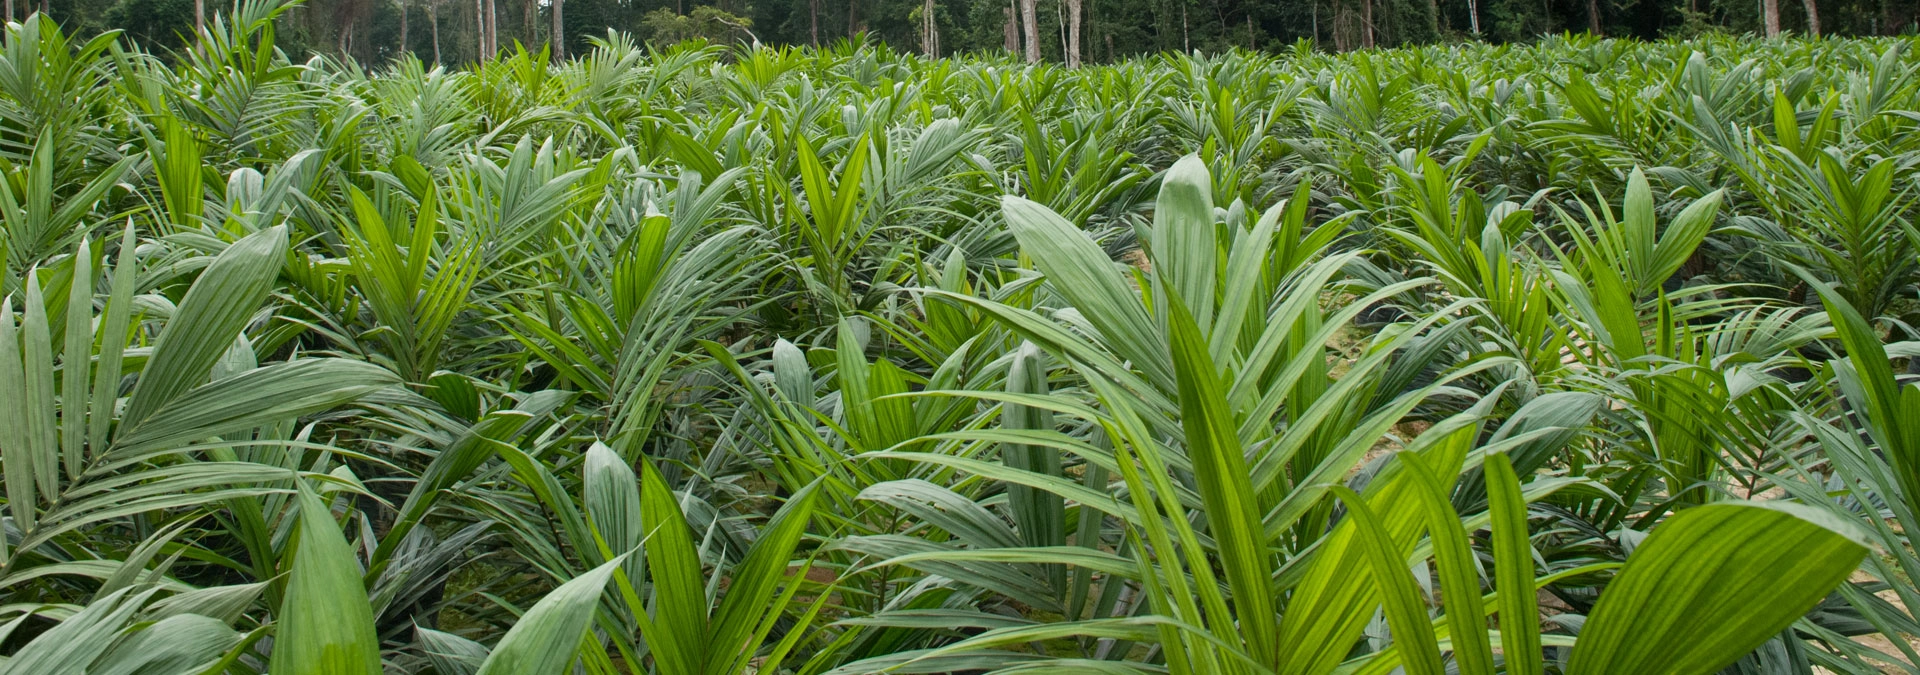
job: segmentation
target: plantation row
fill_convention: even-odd
[[[614,34],[582,59],[553,67],[524,51],[464,72],[303,59],[273,49],[274,0],[248,0],[178,54],[146,55],[110,36],[84,41],[39,18],[8,26],[0,53],[0,196],[7,302],[0,312],[1,674],[323,674],[1386,673],[1639,674],[1916,672],[1920,560],[1902,533],[1920,530],[1920,386],[1914,383],[1920,273],[1920,66],[1899,40],[1624,42],[1565,37],[1530,46],[1441,46],[1355,53],[1176,55],[1073,70],[988,57],[930,60],[870,49],[729,51],[692,46],[649,52]]]

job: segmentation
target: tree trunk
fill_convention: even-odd
[[[1330,7],[1328,34],[1335,52],[1343,53],[1358,49],[1365,30],[1358,18],[1358,11],[1352,4],[1337,0]]]
[[[1067,21],[1064,15],[1063,0],[1056,0],[1055,12],[1056,26],[1063,57],[1068,52],[1067,35]]]
[[[1190,37],[1189,14],[1185,0],[1182,0],[1181,8],[1182,14],[1182,52],[1191,54]]]
[[[430,31],[432,37],[434,65],[438,66],[443,63],[440,44],[437,16],[437,5],[439,0],[428,0],[427,8],[429,13]]]
[[[197,36],[205,31],[205,11],[204,0],[195,0],[194,6],[195,14],[195,27]],[[12,12],[9,12],[10,17]]]
[[[1362,43],[1362,49],[1372,49],[1375,45],[1375,37],[1373,15],[1373,0],[1363,0],[1363,7],[1362,20],[1363,24]]]
[[[405,55],[410,53],[409,32],[409,10],[407,0],[399,0],[399,6],[401,11],[400,20],[399,54]]]
[[[1470,19],[1470,29],[1472,33],[1477,36],[1480,34],[1480,25],[1478,15],[1478,0],[1468,0]]]
[[[819,46],[819,19],[820,9],[819,0],[809,0],[809,12],[810,24],[809,35],[812,46],[817,49]]]
[[[1770,38],[1777,36],[1780,31],[1780,21],[1778,0],[1762,0],[1765,35]]]
[[[1081,38],[1082,16],[1083,9],[1081,0],[1067,0],[1068,16],[1068,41],[1066,59],[1068,68],[1078,68],[1081,64]]]
[[[1040,61],[1040,39],[1037,22],[1037,0],[1020,0],[1023,35],[1025,46],[1025,60],[1029,63],[1036,63]]]
[[[540,44],[538,36],[537,9],[538,9],[537,0],[523,0],[523,43],[529,50],[535,45]]]
[[[336,3],[335,21],[337,28],[337,45],[340,55],[344,58],[354,58],[354,33],[367,11],[367,0],[342,0]]]
[[[486,10],[485,20],[487,45],[486,52],[489,59],[495,57],[499,51],[497,18],[498,14],[497,0],[485,0]]]
[[[475,58],[476,62],[483,61],[487,58],[487,37],[486,0],[475,0],[477,29],[475,46],[476,50]]]
[[[924,55],[930,58],[937,58],[939,54],[937,27],[935,16],[936,5],[933,0],[925,0],[921,8],[922,22],[922,34],[921,38]]]
[[[567,42],[563,14],[564,0],[552,0],[551,10],[552,16],[552,23],[551,38],[553,45],[553,58],[556,63],[563,62],[567,59],[566,46]]]
[[[1589,17],[1589,32],[1593,35],[1598,36],[1603,34],[1601,26],[1600,8],[1597,0],[1588,0],[1587,4]],[[1774,0],[1766,0],[1771,3]]]
[[[1805,7],[1808,23],[1808,32],[1809,36],[1818,38],[1821,34],[1821,28],[1819,16],[1816,3],[1816,0],[1805,0]]]
[[[859,33],[858,12],[858,0],[848,0],[847,27],[847,36],[850,38],[855,36]]]
[[[1014,8],[1011,6],[1004,8],[1005,20],[1003,32],[1003,46],[1010,53],[1020,53],[1020,40],[1017,16]]]

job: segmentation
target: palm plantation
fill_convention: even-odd
[[[1568,36],[1524,46],[1443,45],[1345,53],[1172,55],[1069,68],[995,54],[930,60],[857,43],[817,49],[642,46],[613,32],[571,61],[517,49],[468,69],[310,58],[276,48],[277,0],[245,0],[173,52],[149,53],[111,34],[83,40],[41,16],[8,25],[0,51],[0,516],[0,674],[1091,673],[1920,673],[1920,559],[1904,534],[1920,527],[1920,228],[1920,62],[1902,39],[1618,41]]]

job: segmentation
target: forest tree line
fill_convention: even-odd
[[[1573,32],[1650,39],[1718,31],[1764,35],[1885,35],[1914,33],[1918,0],[309,0],[279,20],[277,44],[293,53],[313,52],[379,65],[409,52],[427,64],[460,65],[521,46],[560,59],[584,53],[612,29],[658,45],[696,38],[718,43],[822,46],[844,40],[879,41],[895,49],[937,55],[1004,49],[1029,61],[1101,62],[1161,51],[1281,50],[1301,40],[1339,51],[1460,40],[1523,42],[1546,34]],[[5,10],[12,21],[40,11],[83,35],[121,29],[129,39],[162,55],[180,48],[197,26],[229,10],[226,0],[5,0]]]

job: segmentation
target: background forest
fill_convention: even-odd
[[[291,51],[347,55],[367,64],[382,63],[409,51],[428,63],[466,64],[520,42],[536,52],[563,36],[551,56],[585,53],[591,40],[615,29],[655,43],[702,37],[711,41],[816,46],[846,39],[883,43],[895,49],[936,56],[1003,48],[1033,60],[1106,62],[1151,52],[1241,48],[1274,51],[1303,38],[1337,50],[1467,40],[1514,42],[1567,31],[1647,39],[1722,31],[1771,35],[1781,31],[1815,35],[1890,35],[1913,31],[1916,6],[1909,0],[1545,0],[315,0],[279,19],[280,45]],[[40,10],[80,36],[118,28],[153,51],[177,48],[204,17],[226,6],[207,7],[208,0],[7,0],[9,17]]]

